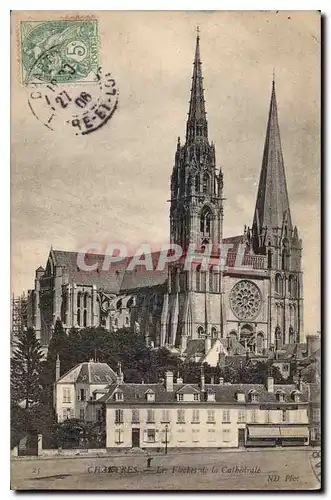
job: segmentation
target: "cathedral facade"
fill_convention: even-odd
[[[216,167],[215,145],[209,141],[205,106],[199,34],[196,43],[191,92],[184,144],[178,139],[171,179],[170,222],[170,243],[183,248],[183,256],[162,270],[148,270],[142,265],[128,271],[129,258],[112,265],[106,272],[102,268],[105,256],[90,254],[85,257],[93,267],[93,271],[81,270],[77,263],[77,253],[51,249],[45,266],[36,270],[34,290],[29,291],[28,311],[29,325],[34,327],[43,345],[48,345],[56,319],[60,318],[65,328],[99,326],[112,330],[124,327],[144,334],[148,345],[156,347],[166,346],[184,355],[192,341],[202,339],[210,343],[219,338],[230,346],[238,341],[245,349],[262,354],[281,344],[304,342],[303,317],[303,290],[301,261],[302,245],[297,228],[292,222],[279,129],[275,84],[273,80],[261,172],[256,203],[250,227],[245,226],[242,234],[228,238],[223,238],[223,172]],[[154,264],[158,261],[159,253],[150,255]],[[194,255],[188,258],[193,247]]]

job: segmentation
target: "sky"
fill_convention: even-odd
[[[75,136],[63,122],[52,132],[33,116],[28,104],[29,91],[20,81],[19,20],[60,18],[61,12],[17,13],[12,16],[11,151],[11,291],[16,294],[33,287],[35,268],[46,265],[49,248],[76,251],[88,243],[125,243],[134,249],[142,243],[150,242],[156,247],[168,241],[170,181],[178,135],[184,142],[197,24],[200,29],[200,44],[209,134],[216,147],[216,160],[224,175],[224,236],[241,234],[245,224],[251,226],[260,173],[273,74],[275,70],[279,121],[292,218],[303,241],[304,299],[305,333],[313,333],[320,329],[320,19],[316,12],[241,12],[237,11],[179,12],[95,12],[99,27],[99,58],[104,70],[112,73],[119,90],[119,106],[107,124],[91,134]]]

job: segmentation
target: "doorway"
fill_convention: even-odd
[[[245,447],[245,429],[238,429],[238,447]]]
[[[132,447],[140,448],[140,429],[138,428],[132,428]]]

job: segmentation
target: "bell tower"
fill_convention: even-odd
[[[279,127],[275,83],[275,79],[273,78],[268,120],[259,185],[251,233],[251,243],[255,254],[266,255],[270,277],[270,307],[269,344],[276,345],[303,342],[303,280],[301,264],[302,248],[302,241],[299,237],[297,226],[293,227],[289,201]]]
[[[184,144],[178,139],[171,179],[170,220],[170,242],[181,246],[184,257],[189,246],[194,248],[195,253],[202,253],[212,245],[213,254],[217,256],[222,238],[223,208],[223,173],[216,168],[215,145],[208,140],[208,125],[206,115],[201,61],[200,56],[200,36],[197,28],[196,44],[189,109],[186,127],[186,135]],[[186,269],[183,261],[169,264],[168,273],[168,293],[165,297],[161,323],[161,335],[160,344],[179,347],[183,352],[188,338],[205,338],[212,334],[216,338],[221,330],[220,323],[219,304],[211,305],[209,294],[215,292],[214,302],[220,300],[220,272],[216,268],[201,272],[200,265],[193,264]],[[213,318],[212,309],[218,310]]]
[[[222,200],[223,178],[222,173],[216,170],[215,145],[208,142],[208,125],[206,117],[202,72],[200,56],[200,38],[198,30],[197,35],[188,118],[186,126],[186,137],[185,144],[181,145],[179,137],[178,140],[174,166],[171,178],[170,223],[170,241],[179,245],[185,250],[189,244],[195,244],[198,249],[208,244],[214,244],[216,249],[221,242],[222,232]]]

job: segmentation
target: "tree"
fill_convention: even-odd
[[[13,403],[20,403],[23,399],[25,409],[28,410],[40,401],[41,397],[42,389],[40,381],[40,375],[42,367],[42,362],[43,356],[41,343],[37,339],[33,328],[29,328],[20,334],[18,339],[14,344],[14,350],[11,362],[11,398]]]

